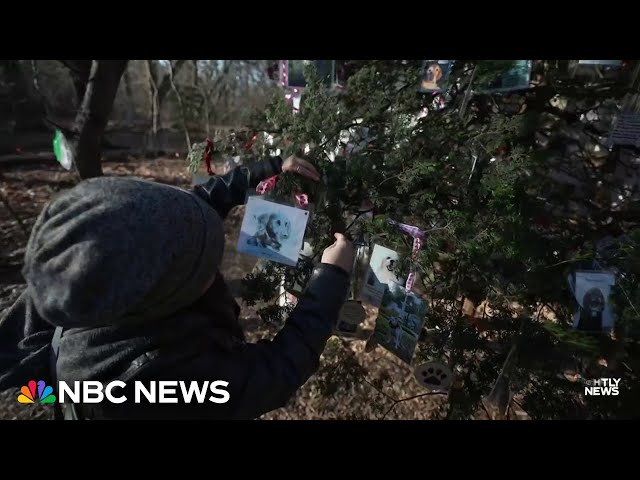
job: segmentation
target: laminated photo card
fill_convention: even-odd
[[[422,93],[437,93],[445,91],[448,89],[449,79],[453,62],[452,60],[425,60],[423,63],[421,80],[419,90]]]
[[[308,64],[314,63],[316,68],[317,75],[325,85],[330,86],[334,83],[335,69],[333,60],[282,60],[280,68],[281,83],[283,87],[287,87],[290,89],[304,89],[307,85],[307,80],[304,73],[305,69]]]
[[[594,332],[606,332],[611,330],[614,325],[614,315],[609,299],[611,289],[615,284],[615,276],[612,272],[600,271],[577,271],[575,274],[575,280],[571,279],[569,281],[574,293],[578,306],[578,310],[575,315],[573,327],[578,330]]]
[[[296,266],[299,256],[309,215],[309,211],[269,201],[257,196],[250,196],[247,201],[245,213],[242,224],[237,246],[239,252],[262,258],[290,266]]]
[[[485,85],[478,85],[477,90],[478,93],[490,93],[507,92],[528,89],[530,85],[530,81],[532,66],[532,60],[516,60],[511,68],[499,75],[492,81]]]
[[[620,67],[622,64],[622,60],[578,60],[578,64],[583,65],[594,65],[612,67]]]
[[[380,305],[385,291],[390,284],[395,282],[402,283],[406,280],[398,277],[395,271],[399,258],[399,253],[377,244],[373,248],[363,283],[361,287],[361,291],[360,298],[363,302],[376,307]]]
[[[393,353],[406,363],[410,363],[419,339],[420,333],[423,329],[428,308],[426,302],[416,294],[409,292],[401,285],[392,282],[384,293],[376,321],[374,336],[377,343]]]

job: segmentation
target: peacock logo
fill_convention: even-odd
[[[21,388],[21,392],[17,399],[19,403],[28,404],[32,403],[45,404],[55,403],[56,397],[53,393],[53,389],[51,386],[47,386],[43,380],[38,381],[30,380],[27,385]],[[36,388],[37,390],[37,397],[36,394]]]

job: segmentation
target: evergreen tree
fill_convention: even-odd
[[[411,238],[389,225],[388,219],[414,225],[428,233],[414,266],[418,275],[417,290],[428,299],[430,308],[413,363],[435,359],[449,365],[458,377],[439,416],[454,419],[470,418],[488,404],[509,404],[513,394],[532,419],[635,418],[639,412],[637,372],[640,367],[637,339],[640,322],[640,242],[638,190],[625,189],[615,174],[622,164],[638,173],[638,165],[625,165],[626,159],[640,156],[635,147],[610,147],[606,143],[616,112],[633,107],[637,94],[637,64],[629,63],[611,73],[590,78],[565,61],[532,61],[532,87],[514,92],[483,93],[484,87],[493,85],[514,62],[457,60],[453,65],[447,91],[437,95],[419,93],[421,61],[352,61],[347,88],[337,93],[326,88],[309,65],[300,111],[294,114],[281,93],[256,120],[251,131],[227,141],[216,141],[217,151],[296,154],[311,160],[323,173],[326,181],[320,186],[288,174],[281,175],[272,196],[291,202],[295,191],[309,194],[313,210],[306,234],[318,257],[332,241],[332,233],[350,227],[348,232],[401,253],[400,270],[406,275],[410,268]],[[572,318],[577,306],[566,276],[577,269],[592,269],[595,261],[599,268],[617,269],[613,299],[617,319],[613,334],[594,335],[572,330]],[[273,302],[261,312],[265,321],[283,321],[288,308],[276,303],[282,274],[289,290],[295,282],[303,285],[311,270],[310,262],[301,260],[295,269],[272,263],[246,277],[246,303]],[[621,377],[619,397],[584,396],[584,385],[575,373],[584,378]],[[350,369],[335,369],[335,385],[348,376],[365,374],[357,363]],[[365,201],[373,203],[374,218],[355,222]],[[261,136],[247,143],[259,131],[272,134],[273,144],[264,143]],[[474,318],[462,309],[465,302],[479,308]]]

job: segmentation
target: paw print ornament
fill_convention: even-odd
[[[428,362],[415,367],[414,374],[416,379],[425,389],[432,391],[446,391],[451,387],[454,377],[452,371],[446,366],[438,362]]]

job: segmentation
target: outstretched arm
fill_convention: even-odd
[[[305,160],[291,155],[284,161],[279,157],[270,157],[265,160],[249,162],[247,166],[241,166],[237,167],[225,175],[213,177],[204,184],[194,187],[194,192],[212,206],[224,220],[233,206],[244,204],[248,188],[255,189],[261,181],[283,172],[292,172],[316,181],[320,181],[320,175],[313,165]]]
[[[272,340],[238,345],[230,350],[214,348],[164,372],[165,377],[192,381],[221,380],[228,382],[229,401],[224,405],[207,402],[197,405],[185,405],[186,411],[181,413],[176,405],[166,414],[179,418],[183,416],[195,416],[199,418],[238,419],[254,419],[268,412],[284,406],[295,393],[318,369],[320,357],[332,332],[348,292],[350,278],[346,271],[334,265],[320,264],[314,270],[307,287],[282,329]]]
[[[320,357],[338,319],[339,313],[347,297],[354,254],[353,246],[342,234],[335,234],[336,242],[324,251],[321,264],[316,266],[304,292],[283,328],[272,341],[264,341],[253,344],[243,344],[226,351],[211,349],[205,354],[180,367],[174,376],[180,378],[220,379],[229,382],[228,389],[230,396],[228,404],[203,406],[209,411],[200,413],[209,417],[251,419],[284,405],[318,368]]]
[[[260,161],[254,160],[245,165],[236,167],[225,175],[214,176],[205,183],[194,187],[194,193],[211,205],[224,220],[233,207],[244,204],[248,189],[256,187],[263,180],[282,172],[283,160],[279,157],[271,157]]]

